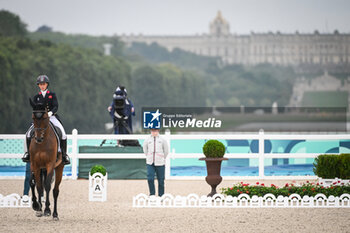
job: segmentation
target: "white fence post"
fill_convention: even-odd
[[[165,133],[165,138],[167,142],[169,150],[169,153],[167,157],[166,156],[165,171],[165,178],[167,181],[170,177],[170,162],[171,152],[172,154],[171,149],[171,145],[170,134],[171,134],[170,130],[166,130]]]
[[[71,156],[72,168],[72,179],[76,180],[78,178],[77,173],[78,175],[78,168],[77,170],[78,164],[78,133],[77,129],[73,129],[72,132],[72,152]]]
[[[259,179],[263,179],[264,177],[264,161],[265,157],[264,144],[264,131],[265,130],[261,129],[259,131]]]

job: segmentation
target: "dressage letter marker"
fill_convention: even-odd
[[[100,173],[95,173],[91,176],[90,172],[89,175],[89,201],[99,201],[103,202],[107,200],[107,172],[105,176],[104,176]]]

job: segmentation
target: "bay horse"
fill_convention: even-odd
[[[51,215],[49,196],[49,193],[51,188],[51,184],[54,172],[55,170],[55,185],[53,191],[54,202],[53,219],[58,221],[57,204],[57,200],[59,193],[59,185],[61,183],[64,165],[62,162],[62,153],[58,151],[58,142],[54,131],[48,122],[50,122],[47,109],[44,104],[35,104],[30,98],[30,103],[33,109],[32,117],[34,126],[34,136],[31,140],[29,148],[31,173],[32,173],[30,183],[32,194],[32,207],[36,212],[36,217],[47,216]],[[43,188],[45,188],[46,194],[45,209],[43,214],[42,212],[41,198],[43,195]],[[35,193],[35,185],[38,193],[38,202]]]

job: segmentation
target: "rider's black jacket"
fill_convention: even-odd
[[[35,104],[42,104],[46,106],[49,113],[50,110],[57,118],[56,112],[57,114],[58,108],[58,103],[57,98],[55,93],[48,90],[46,93],[45,97],[44,98],[41,92],[40,92],[34,96],[33,100]]]

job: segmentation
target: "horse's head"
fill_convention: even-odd
[[[32,113],[32,117],[34,125],[34,134],[36,143],[42,143],[44,139],[44,134],[46,130],[49,125],[49,118],[47,108],[42,104],[35,104],[30,98],[30,103],[32,107],[33,111]]]

